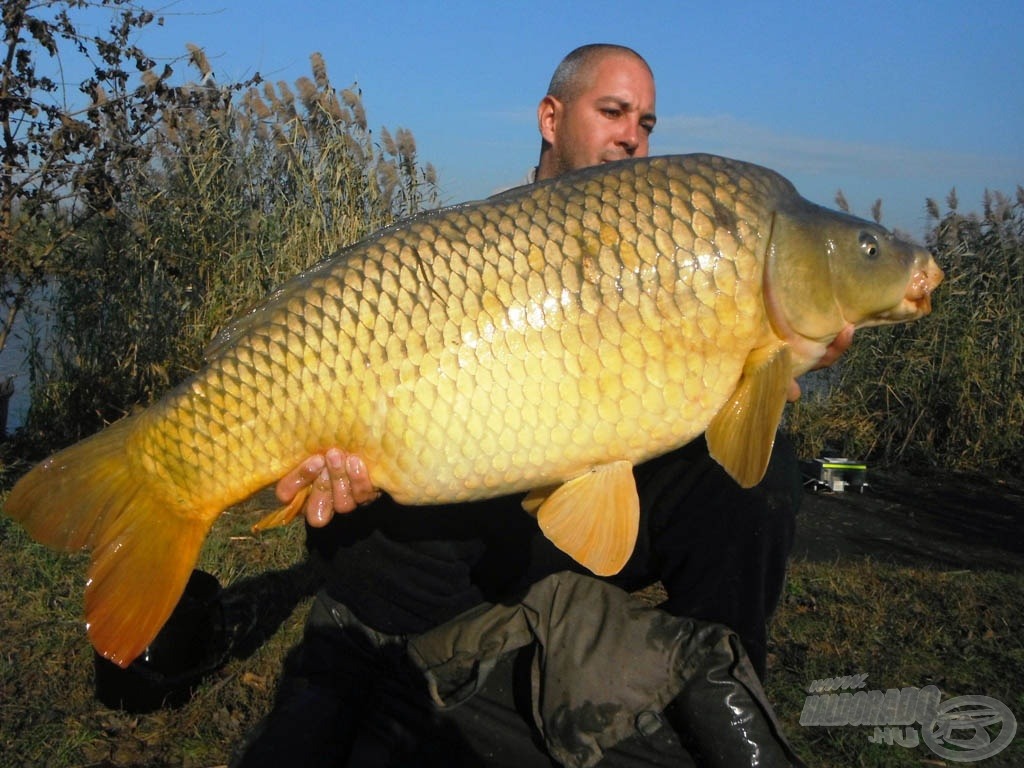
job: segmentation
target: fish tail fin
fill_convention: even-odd
[[[32,538],[50,547],[70,551],[86,548],[93,549],[85,594],[85,617],[90,640],[100,654],[123,667],[141,654],[167,620],[183,592],[209,528],[215,516],[171,504],[155,477],[136,470],[129,462],[124,443],[135,419],[127,418],[51,457],[30,471],[13,488],[4,506],[5,513],[23,525]]]

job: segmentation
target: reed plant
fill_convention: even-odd
[[[74,232],[62,246],[51,300],[54,343],[34,358],[34,386],[26,431],[35,441],[55,445],[78,439],[140,404],[146,404],[201,365],[203,349],[228,320],[258,301],[281,282],[376,229],[437,202],[437,178],[432,166],[420,163],[410,130],[372,132],[358,86],[337,90],[329,80],[323,56],[312,54],[312,75],[294,83],[255,83],[243,88],[215,83],[201,48],[189,48],[201,84],[187,84],[169,91],[154,129],[147,134],[144,147],[117,160],[118,198],[105,212]]]

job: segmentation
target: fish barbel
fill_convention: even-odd
[[[524,503],[554,543],[599,575],[617,572],[629,557],[636,539],[639,508],[631,467],[706,433],[711,455],[744,487],[757,484],[765,470],[791,378],[812,368],[841,329],[910,320],[926,314],[942,273],[925,249],[900,241],[876,224],[808,203],[782,176],[759,166],[706,154],[629,160],[577,172],[480,201],[422,214],[386,228],[294,278],[223,332],[208,352],[208,365],[153,405],[46,459],[17,483],[4,510],[44,544],[69,550],[92,548],[85,603],[89,637],[99,653],[124,667],[147,647],[177,603],[212,523],[224,509],[274,482],[307,456],[335,445],[365,458],[375,485],[407,505],[454,502],[530,491]],[[262,528],[285,522],[301,510],[304,496],[261,521]]]

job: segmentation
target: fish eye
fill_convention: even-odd
[[[860,247],[862,251],[868,258],[873,259],[879,255],[880,249],[878,239],[873,235],[866,232],[862,232],[859,239],[860,243]]]

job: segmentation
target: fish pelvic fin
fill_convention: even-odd
[[[631,462],[623,460],[602,465],[559,486],[539,489],[528,495],[523,502],[524,509],[536,514],[541,530],[554,544],[598,576],[617,574],[624,566],[634,550],[639,528],[639,501]]]
[[[62,451],[32,469],[12,489],[3,511],[21,524],[34,539],[52,548],[73,551],[89,547],[92,551],[85,592],[85,617],[89,639],[101,655],[124,668],[140,655],[166,622],[181,596],[216,514],[204,514],[190,509],[176,508],[151,477],[132,469],[124,444],[134,421],[131,416]]]
[[[312,489],[308,487],[300,490],[286,506],[274,510],[263,517],[252,526],[253,533],[257,533],[284,525],[292,521],[301,511]]]
[[[755,349],[748,355],[738,384],[731,398],[714,417],[705,433],[710,454],[741,487],[748,488],[758,484],[765,474],[786,399],[786,390],[792,375],[791,351],[785,343],[778,341]]]

